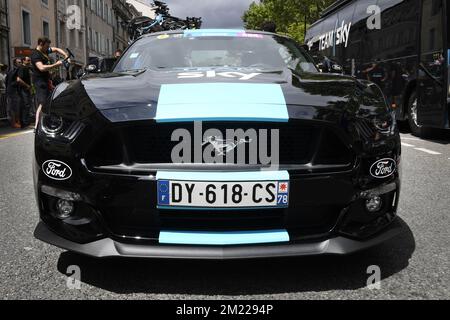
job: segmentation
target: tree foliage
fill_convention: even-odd
[[[332,4],[335,0],[261,0],[259,3],[253,2],[244,14],[242,18],[247,29],[251,29],[258,30],[265,21],[272,21],[276,23],[278,33],[287,34],[300,42],[303,42],[306,30],[309,26],[320,17],[320,13],[327,7]]]

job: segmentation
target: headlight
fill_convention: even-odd
[[[85,126],[81,121],[76,121],[67,119],[55,114],[48,114],[40,113],[39,117],[39,121],[37,127],[37,132],[41,135],[45,136],[48,138],[54,139],[62,141],[71,141],[75,140],[77,136],[81,133]]]
[[[396,121],[394,112],[382,117],[377,117],[372,120],[373,125],[380,133],[387,134],[391,134],[395,131]]]
[[[61,133],[62,130],[64,125],[64,121],[63,121],[62,117],[56,115],[50,114],[52,115],[47,115],[43,114],[41,120],[41,127],[44,132],[45,133],[49,135],[55,135]]]
[[[374,119],[373,122],[374,125],[379,131],[384,132],[389,130],[392,125],[392,124],[389,120],[383,119]]]

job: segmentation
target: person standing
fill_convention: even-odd
[[[7,66],[0,63],[0,117],[2,113],[2,112],[6,112],[7,107],[6,100],[6,94],[5,96],[6,90],[6,75],[8,67]]]
[[[7,106],[7,113],[10,121],[11,127],[16,128],[21,128],[20,121],[21,98],[19,93],[19,89],[18,74],[19,70],[22,65],[22,60],[19,58],[15,58],[14,60],[12,69],[8,73],[6,77],[6,84]]]
[[[117,60],[119,60],[123,54],[123,51],[121,49],[117,49],[119,50],[116,50],[114,54],[114,58]]]
[[[38,106],[36,114],[36,127],[38,123],[40,110],[50,96],[53,86],[51,82],[51,78],[50,71],[64,64],[62,61],[57,61],[56,63],[52,64],[48,54],[55,53],[59,53],[70,63],[69,55],[62,49],[54,47],[50,47],[51,41],[48,37],[42,37],[38,39],[38,44],[31,56],[31,60],[33,75],[33,80],[36,92],[36,102]]]
[[[30,115],[32,104],[32,94],[31,96],[32,91],[31,72],[31,57],[25,57],[22,61],[22,65],[19,69],[18,73],[19,93],[22,102],[21,105],[20,113],[21,127],[24,128],[28,127],[30,124]]]

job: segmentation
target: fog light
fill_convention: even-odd
[[[381,197],[377,196],[374,196],[367,200],[366,201],[366,209],[371,213],[375,213],[380,211],[383,203]]]
[[[57,218],[58,218],[62,220],[69,218],[74,211],[74,202],[61,199],[59,200],[58,200],[56,205],[57,209]]]

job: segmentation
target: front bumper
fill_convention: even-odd
[[[219,210],[183,211],[157,209],[157,172],[165,170],[177,170],[196,171],[206,169],[197,167],[159,164],[109,165],[105,161],[113,158],[105,155],[101,148],[98,158],[90,156],[82,142],[88,143],[92,133],[86,129],[75,142],[58,144],[42,135],[37,135],[36,142],[34,172],[36,194],[42,221],[36,230],[36,238],[65,249],[96,257],[133,257],[207,259],[236,259],[331,254],[347,254],[368,248],[384,241],[395,235],[395,218],[400,190],[399,172],[383,179],[377,179],[369,175],[371,166],[380,159],[391,158],[400,163],[399,135],[369,145],[370,152],[362,152],[350,163],[343,167],[337,166],[341,161],[326,166],[317,160],[317,165],[282,165],[279,170],[289,171],[291,196],[289,207],[284,209],[265,210],[263,215],[256,210],[241,210],[233,212]],[[289,241],[276,244],[253,245],[213,246],[175,244],[175,245],[160,244],[160,234],[164,231],[190,231],[194,232],[211,231],[224,232],[259,231],[284,230],[289,234]],[[61,198],[57,192],[53,195],[43,191],[43,187],[79,195],[76,205],[76,214],[70,219],[62,221],[55,217],[55,202]],[[57,181],[46,176],[42,170],[43,162],[53,159],[65,163],[74,173],[67,181]],[[381,195],[384,206],[375,214],[369,214],[364,205],[368,195]],[[314,153],[328,159],[329,153],[322,154],[312,143]],[[164,148],[146,148],[142,150],[164,150]],[[249,171],[249,167],[245,166],[238,171]],[[103,162],[98,165],[92,158]]]
[[[404,224],[401,220],[397,219],[386,229],[381,233],[369,239],[362,241],[354,240],[341,236],[321,241],[308,243],[296,244],[263,245],[251,246],[216,247],[206,246],[179,246],[157,245],[134,245],[121,243],[108,238],[85,244],[76,243],[65,239],[52,232],[44,223],[40,222],[35,231],[34,236],[38,239],[52,245],[81,254],[98,258],[117,257],[140,258],[157,258],[190,259],[226,260],[235,259],[248,259],[322,255],[347,255],[373,247],[390,239],[401,233],[404,228]]]

